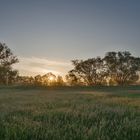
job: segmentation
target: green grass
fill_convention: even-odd
[[[0,87],[0,140],[139,140],[140,136],[140,87],[136,86],[130,87],[72,87],[74,88],[66,87],[49,88],[29,87]]]

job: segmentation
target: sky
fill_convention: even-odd
[[[129,51],[136,56],[140,56],[140,0],[0,0],[0,42],[8,44],[6,45],[13,50],[14,54],[18,56],[20,62],[13,67],[19,70],[20,75],[31,75],[44,74],[48,72],[52,72],[56,74],[65,75],[69,70],[73,68],[71,64],[71,60],[76,59],[83,59],[92,58],[98,56],[103,56],[106,52],[113,51]]]

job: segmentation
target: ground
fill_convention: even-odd
[[[140,86],[132,86],[130,87],[74,87],[48,88],[26,87],[0,87],[0,140],[139,140],[140,136]]]

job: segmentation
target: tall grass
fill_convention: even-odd
[[[40,88],[36,89],[32,88],[28,89],[18,88],[1,88],[0,91],[0,140],[139,140],[140,136],[140,89],[136,87],[136,90],[127,88],[124,90],[119,89],[115,91],[104,87],[103,89],[95,89],[89,88],[83,89],[72,89],[68,88],[62,89],[63,88],[55,89],[42,89]],[[139,96],[133,96],[133,94],[137,94]],[[126,96],[128,93],[128,97]]]

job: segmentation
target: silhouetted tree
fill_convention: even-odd
[[[73,70],[71,70],[71,72],[70,70],[66,76],[65,75],[66,83],[71,86],[76,86],[80,85],[81,82],[80,81],[81,79],[77,76],[79,75],[75,75],[75,71]]]
[[[59,86],[64,86],[65,85],[64,82],[63,77],[59,75],[57,76],[56,85]]]
[[[116,82],[117,85],[123,85],[135,83],[139,78],[139,75],[137,73],[140,69],[140,58],[135,57],[130,54],[131,53],[126,51],[124,52],[108,52],[104,58],[104,62],[108,71],[108,76],[112,79],[110,80]]]
[[[36,75],[34,78],[34,83],[37,87],[38,86],[42,85],[42,79],[41,75]]]
[[[7,44],[1,43],[0,44],[0,82],[1,84],[5,84],[8,85],[8,84],[13,82],[15,79],[18,73],[18,71],[12,69],[12,65],[18,62],[18,61],[17,57],[13,55],[12,51],[5,45]]]
[[[104,66],[103,60],[99,57],[95,58],[94,58],[83,61],[84,60],[73,60],[72,62],[74,66],[74,69],[69,73],[72,73],[75,78],[80,79],[80,81],[82,81],[88,85],[100,85],[104,83],[105,82],[105,78],[107,74],[106,75],[106,70]]]
[[[33,77],[31,76],[19,76],[16,78],[16,82],[15,83],[19,85],[34,85],[35,83],[35,81]]]

